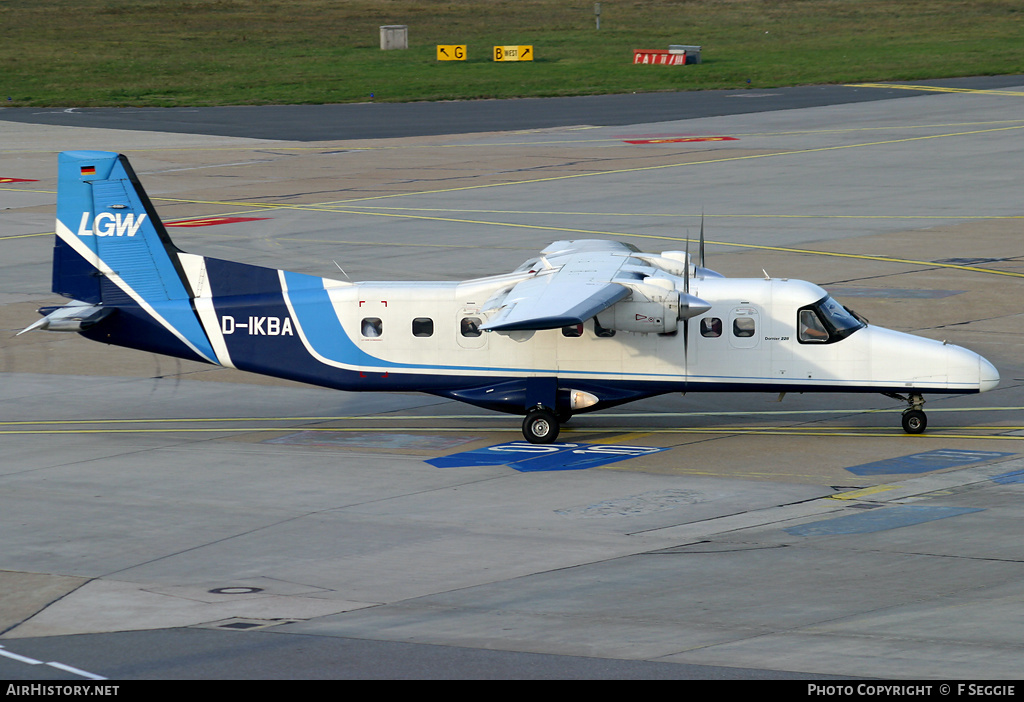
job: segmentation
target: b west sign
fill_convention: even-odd
[[[493,52],[493,57],[495,62],[523,61],[534,61],[533,45],[520,45],[518,46],[495,46]]]

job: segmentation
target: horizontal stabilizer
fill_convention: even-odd
[[[94,305],[75,300],[63,306],[40,308],[39,312],[45,316],[17,334],[19,336],[29,331],[38,330],[78,332],[87,330],[94,326],[114,312],[114,308],[106,308],[101,305]]]

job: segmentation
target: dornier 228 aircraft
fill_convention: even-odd
[[[533,443],[551,443],[568,417],[670,392],[734,391],[882,393],[908,403],[901,423],[909,434],[925,431],[924,393],[980,393],[997,386],[998,372],[984,357],[963,348],[867,324],[813,283],[786,279],[727,279],[704,267],[702,226],[699,261],[692,262],[688,251],[642,252],[632,245],[604,240],[557,241],[510,273],[458,282],[349,282],[227,261],[184,252],[175,247],[125,156],[107,152],[75,151],[60,154],[53,291],[72,300],[64,306],[39,310],[46,315],[28,328],[77,332],[92,340],[349,391],[419,391],[524,416],[523,435]]]

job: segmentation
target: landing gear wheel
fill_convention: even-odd
[[[927,424],[927,417],[923,411],[915,409],[907,409],[902,416],[902,425],[905,432],[909,434],[921,434],[926,430]]]
[[[545,444],[554,442],[559,434],[559,423],[554,413],[546,409],[534,409],[529,412],[524,420],[522,429],[524,436],[529,442],[537,444]]]

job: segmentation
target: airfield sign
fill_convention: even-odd
[[[467,49],[466,45],[437,45],[437,61],[465,61],[467,57]]]
[[[517,46],[495,46],[493,51],[494,61],[498,62],[521,61],[534,61],[533,45],[519,45]]]

